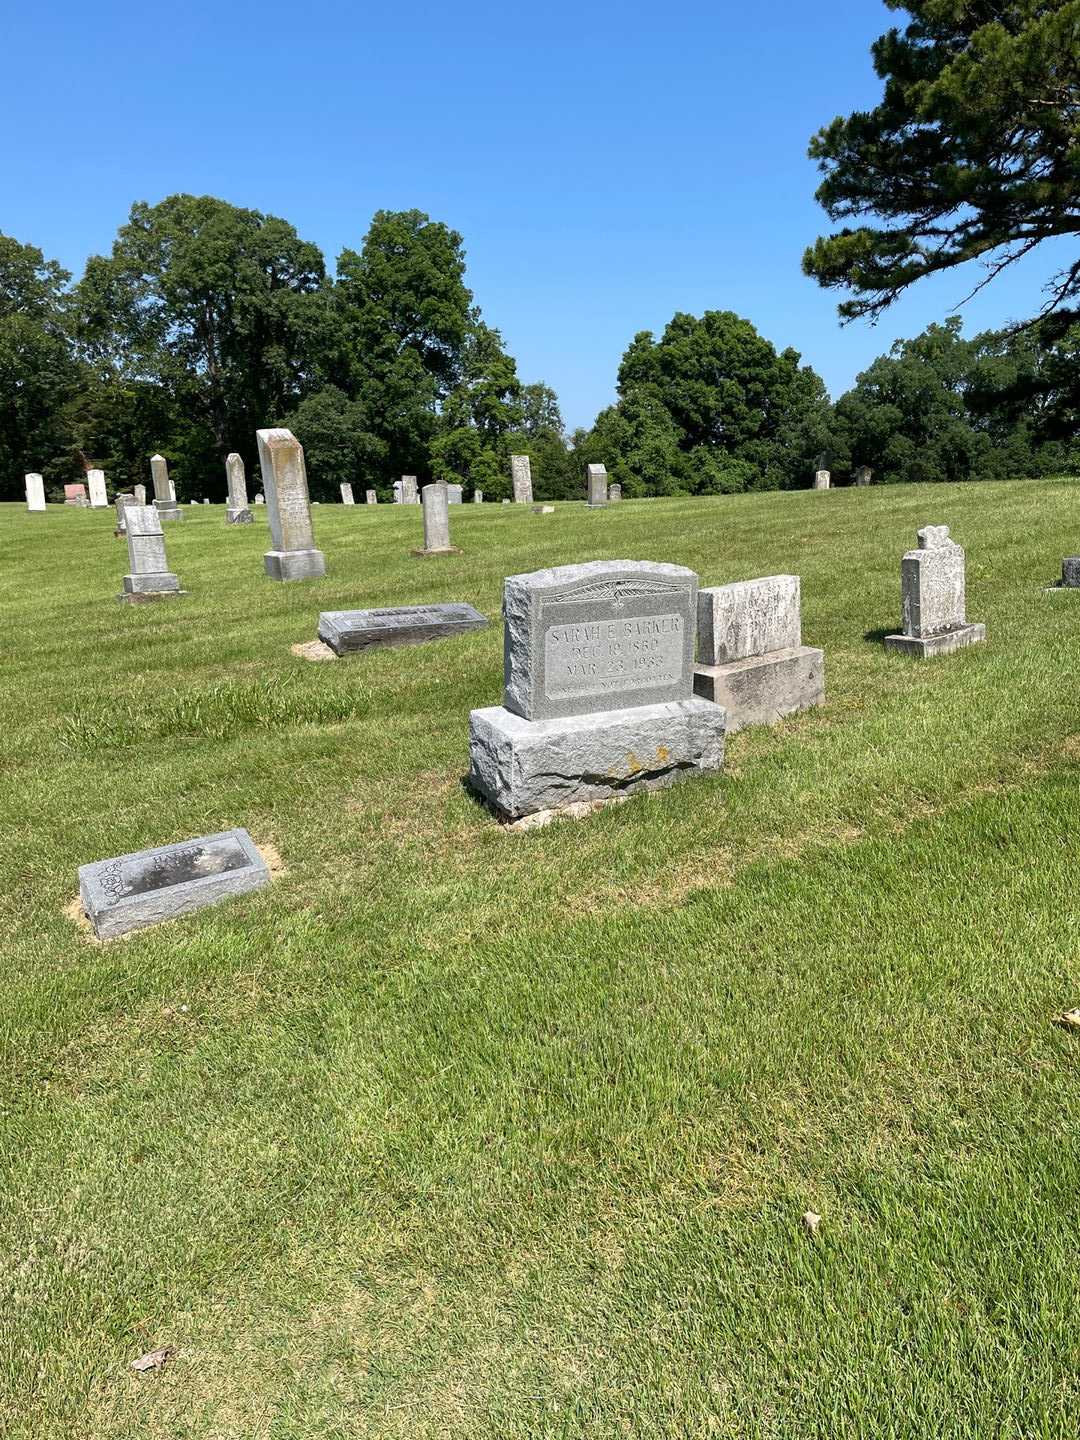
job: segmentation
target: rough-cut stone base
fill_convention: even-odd
[[[694,694],[726,708],[728,733],[733,733],[749,725],[773,724],[782,717],[824,703],[824,652],[811,646],[783,649],[717,666],[695,666]]]
[[[923,659],[933,658],[954,652],[972,644],[984,641],[986,637],[986,626],[981,623],[972,623],[934,636],[921,638],[900,634],[886,636],[884,640],[885,648]]]
[[[429,549],[421,548],[412,549],[410,553],[412,556],[420,558],[430,558],[439,556],[456,555],[463,553],[458,547],[450,546],[446,547]]]
[[[178,577],[171,572],[158,572],[149,574],[128,574],[123,576],[122,583],[124,593],[130,595],[149,593],[177,593],[180,589]]]
[[[177,502],[160,502],[156,500],[153,502],[159,518],[162,522],[176,520],[183,520],[184,514]]]
[[[323,553],[315,549],[301,551],[265,552],[264,563],[266,574],[274,580],[289,581],[323,577],[326,572],[326,565]]]
[[[250,509],[244,507],[242,508],[227,508],[227,524],[253,524],[253,516]]]
[[[1080,588],[1080,556],[1071,556],[1063,558],[1062,567],[1062,574],[1060,584],[1060,588]]]
[[[509,819],[645,790],[657,789],[696,774],[719,771],[723,764],[726,724],[725,709],[695,696],[691,700],[530,722],[500,706],[472,711],[470,718],[470,786]]]

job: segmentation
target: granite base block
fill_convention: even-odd
[[[784,716],[824,704],[824,653],[821,649],[803,646],[783,649],[717,666],[695,666],[694,694],[726,708],[728,733],[733,733],[747,726],[773,724]]]
[[[281,581],[288,581],[319,578],[326,574],[326,563],[323,553],[315,549],[298,551],[266,552],[264,556],[264,564],[266,573],[270,578]]]
[[[986,637],[986,624],[974,623],[929,637],[914,637],[902,634],[885,636],[884,647],[918,658],[927,659],[951,653],[970,645],[984,641]]]
[[[719,771],[723,766],[726,724],[724,708],[696,697],[689,700],[531,722],[499,706],[473,711],[470,716],[470,786],[510,820],[544,810],[561,810],[571,805],[663,787],[695,775]]]

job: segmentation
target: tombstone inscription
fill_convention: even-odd
[[[261,471],[268,507],[272,547],[263,557],[266,574],[275,580],[288,581],[322,577],[326,571],[325,556],[315,548],[303,448],[287,428],[270,428],[257,430]]]
[[[322,612],[319,617],[317,636],[339,656],[373,647],[416,644],[488,627],[488,620],[468,603],[444,603],[436,605],[392,607],[368,610]]]

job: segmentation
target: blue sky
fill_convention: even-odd
[[[869,60],[870,41],[896,19],[876,0],[773,0],[772,4],[555,2],[537,6],[458,3],[195,3],[167,11],[154,4],[57,2],[48,7],[10,6],[0,28],[5,60],[5,134],[0,149],[0,230],[36,245],[78,274],[88,254],[107,251],[132,202],[187,190],[284,216],[333,263],[342,246],[358,246],[375,209],[419,207],[464,234],[471,286],[488,322],[500,328],[524,378],[554,385],[569,426],[587,422],[612,399],[618,360],[636,330],[660,331],[676,310],[734,309],[779,346],[794,345],[837,394],[898,336],[913,335],[962,299],[981,272],[934,278],[898,305],[879,325],[838,326],[834,296],[801,276],[800,254],[826,224],[813,199],[815,169],[806,158],[807,138],[833,115],[873,103],[880,91]],[[966,327],[975,330],[1031,314],[1054,264],[1037,254],[965,307]]]

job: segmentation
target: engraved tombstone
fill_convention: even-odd
[[[131,603],[174,596],[181,593],[177,576],[168,570],[160,513],[155,506],[139,506],[133,503],[126,506],[124,512],[130,571],[123,579],[123,593],[120,598]]]
[[[44,512],[46,507],[43,476],[38,473],[33,472],[25,474],[25,490],[27,510],[33,512]]]
[[[265,573],[277,580],[286,581],[321,577],[326,571],[325,559],[321,551],[315,549],[303,448],[289,430],[282,428],[266,428],[257,431],[261,471],[268,507],[272,547],[264,556]]]
[[[265,497],[262,492],[258,492],[255,497],[255,504],[259,506],[265,505]]]
[[[92,469],[87,472],[87,481],[89,489],[90,504],[91,508],[108,508],[108,503],[105,473],[100,469]]]
[[[463,496],[463,487],[459,484],[447,484],[448,500],[448,504],[461,504]]]
[[[372,489],[368,489],[366,492],[366,503],[370,505],[374,505],[378,503],[378,498],[376,490]]]
[[[69,483],[64,485],[65,497],[65,505],[85,507],[89,504],[86,494],[86,486],[81,483]]]
[[[340,487],[341,501],[343,505],[351,506],[355,504],[353,493],[352,483],[347,482],[341,482]]]
[[[884,647],[921,658],[929,658],[953,652],[965,646],[985,640],[985,624],[968,622],[966,618],[965,557],[963,548],[950,539],[948,526],[928,526],[918,531],[919,548],[904,555],[901,568],[903,633],[885,637]]]
[[[138,484],[133,487],[133,493],[136,503],[142,505],[146,503],[147,495],[145,484]]]
[[[487,619],[466,602],[382,608],[370,610],[322,612],[319,617],[317,636],[339,656],[375,647],[417,644],[449,637],[488,627]]]
[[[417,478],[412,475],[405,475],[400,478],[402,503],[409,504],[419,503],[419,498],[417,486]]]
[[[448,507],[449,503],[448,488],[442,481],[424,486],[422,492],[424,547],[411,552],[417,556],[435,556],[461,553],[450,542]]]
[[[693,695],[698,580],[694,572],[679,566],[647,562],[599,561],[508,577],[504,587],[504,704],[477,710],[470,715],[470,782],[504,816],[510,818],[668,785],[676,780],[722,767],[726,719],[723,707]]]
[[[813,486],[814,490],[827,490],[831,488],[831,474],[828,470],[820,469],[815,472]]]
[[[484,492],[480,489],[475,489],[473,496],[473,504],[481,504],[484,500]]]
[[[530,457],[526,455],[510,455],[513,499],[515,503],[524,504],[531,504],[533,500],[533,494]]]
[[[157,454],[151,457],[150,465],[154,492],[154,505],[163,521],[183,520],[183,513],[177,502],[174,484],[169,474],[167,462],[163,456]]]
[[[621,484],[613,483],[609,487],[609,501],[613,504],[622,500],[622,491]]]
[[[856,468],[854,472],[854,484],[858,487],[865,487],[870,485],[872,480],[872,470],[870,466],[863,465]]]
[[[253,524],[253,517],[248,506],[245,465],[242,456],[236,452],[231,452],[226,459],[226,469],[228,493],[226,519],[228,524]]]
[[[587,504],[589,508],[602,508],[608,505],[608,478],[606,467],[602,464],[588,464],[587,469]]]
[[[726,707],[729,734],[749,725],[773,723],[783,716],[824,703],[824,651],[802,645],[801,628],[800,581],[798,576],[779,575],[698,590],[698,661],[694,683],[695,693]]]

